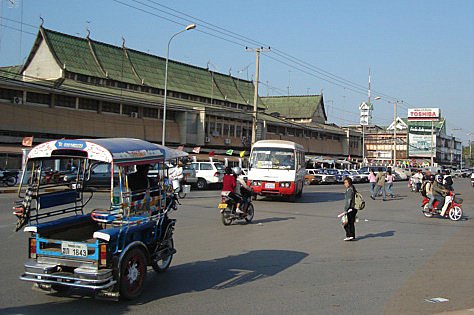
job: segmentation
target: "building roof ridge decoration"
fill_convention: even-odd
[[[246,100],[244,96],[240,90],[240,89],[235,81],[236,80],[232,77],[231,76],[232,80],[232,81],[238,93],[245,103]],[[257,98],[257,109],[258,107],[258,96]]]
[[[220,87],[217,83],[216,79],[215,78],[215,74],[217,74],[217,72],[207,70],[210,72],[211,76],[211,78],[212,82],[217,89],[221,95],[223,99],[227,100],[227,96],[225,95]]]
[[[89,48],[94,59],[105,78],[108,78],[108,74],[106,70],[105,70],[103,66],[100,62],[97,57],[97,55],[92,44],[92,40],[90,38],[90,32],[88,29],[88,33],[86,37],[88,44]]]
[[[142,85],[145,85],[145,81],[138,73],[136,69],[134,64],[130,58],[126,47],[125,44],[125,39],[126,38],[122,37],[122,48],[125,55],[127,59],[130,63],[132,71],[135,75],[142,83]]]

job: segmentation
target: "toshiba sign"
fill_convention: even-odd
[[[416,108],[414,109],[408,109],[408,120],[415,121],[435,121],[439,120],[440,116],[440,112],[439,108]]]

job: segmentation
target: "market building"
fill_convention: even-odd
[[[124,41],[120,47],[93,40],[89,35],[84,38],[77,37],[40,27],[37,37],[24,65],[0,68],[0,166],[12,168],[20,167],[22,150],[21,142],[24,137],[33,137],[35,144],[52,139],[92,137],[132,137],[160,143],[162,136],[165,58],[127,48]],[[168,70],[168,86],[166,120],[166,144],[173,147],[183,146],[187,149],[197,147],[205,154],[209,152],[224,153],[227,149],[246,150],[250,148],[254,87],[253,82],[212,71],[208,69],[170,60]],[[346,131],[335,125],[327,123],[322,96],[291,97],[281,104],[281,115],[272,114],[272,99],[259,97],[257,101],[259,116],[257,139],[286,139],[301,143],[309,154],[339,156],[360,155],[360,135]],[[306,109],[302,118],[285,115],[285,106],[290,110],[297,107]]]

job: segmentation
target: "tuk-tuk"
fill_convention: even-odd
[[[24,170],[19,191],[19,200],[15,202],[14,213],[18,219],[16,229],[31,233],[28,248],[29,260],[24,264],[25,272],[19,279],[32,282],[35,286],[46,291],[65,291],[75,288],[89,289],[98,297],[116,299],[133,299],[141,294],[149,264],[157,273],[167,270],[175,253],[173,235],[175,220],[168,216],[177,206],[176,193],[164,175],[153,180],[147,179],[147,170],[152,167],[165,170],[165,161],[186,157],[187,153],[137,139],[123,138],[56,140],[43,143],[35,147],[29,152]],[[88,184],[97,166],[108,166],[108,186],[103,193]],[[45,178],[52,167],[59,176]]]

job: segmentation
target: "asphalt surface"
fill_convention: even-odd
[[[14,194],[0,194],[0,308],[0,314],[268,314],[432,314],[449,311],[463,311],[474,308],[474,247],[472,243],[474,236],[474,195],[468,179],[460,179],[455,182],[455,190],[462,193],[465,218],[458,222],[440,218],[425,218],[420,211],[420,195],[408,191],[406,182],[396,183],[395,192],[399,195],[396,199],[385,202],[368,198],[368,184],[355,185],[366,196],[367,208],[360,212],[356,230],[358,240],[354,242],[343,242],[344,232],[336,217],[343,209],[344,190],[341,185],[319,186],[306,186],[303,198],[296,203],[267,199],[259,200],[254,203],[256,214],[252,224],[237,223],[230,226],[223,226],[216,206],[219,200],[217,191],[193,192],[182,200],[183,206],[173,215],[178,219],[175,234],[175,243],[177,250],[170,269],[164,274],[156,274],[149,268],[143,295],[135,301],[127,302],[100,301],[76,293],[72,297],[33,291],[30,284],[19,280],[27,254],[27,233],[13,232],[15,217],[10,213]],[[442,303],[431,303],[424,300],[442,296],[450,301]],[[97,194],[98,199],[105,199],[104,195]]]

